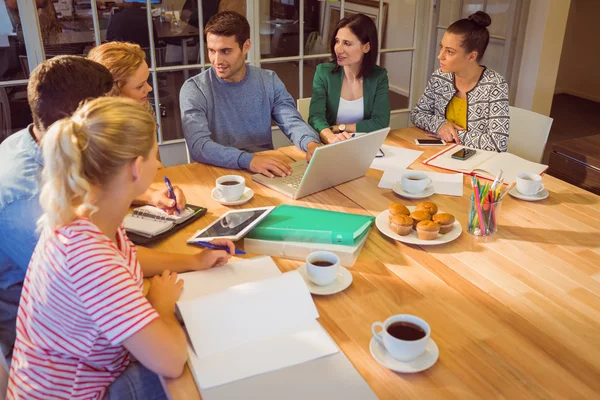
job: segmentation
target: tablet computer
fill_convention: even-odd
[[[247,234],[250,230],[266,217],[275,207],[271,206],[264,207],[234,210],[229,211],[221,216],[221,217],[208,226],[195,233],[187,242],[192,243],[199,241],[209,241],[215,239],[229,239],[233,241],[237,241]]]

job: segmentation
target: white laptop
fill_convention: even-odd
[[[360,134],[353,138],[332,144],[316,148],[310,163],[303,161],[291,163],[292,171],[291,176],[270,178],[260,174],[252,175],[253,180],[294,199],[298,199],[360,177],[365,175],[390,130],[390,127],[365,134]]]

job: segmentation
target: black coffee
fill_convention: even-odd
[[[235,181],[223,181],[225,182],[220,182],[221,185],[231,186],[232,185],[236,185],[240,183],[241,182]]]
[[[423,180],[421,178],[417,178],[409,177],[408,180],[417,181]]]
[[[328,261],[322,261],[319,260],[311,262],[312,265],[322,267],[328,267],[333,265],[333,263]]]
[[[421,339],[426,336],[424,329],[417,325],[409,322],[396,322],[387,327],[387,331],[390,335],[398,339],[408,341],[413,341]]]

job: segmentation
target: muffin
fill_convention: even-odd
[[[432,215],[432,220],[440,225],[440,233],[444,234],[450,232],[453,228],[454,223],[456,218],[452,215],[447,213],[441,213],[433,216]]]
[[[411,213],[410,216],[414,221],[413,225],[413,229],[416,229],[417,224],[422,221],[429,220],[431,220],[431,214],[427,211],[423,210],[419,210]]]
[[[390,221],[392,220],[393,216],[398,215],[403,215],[408,216],[410,215],[410,211],[403,205],[398,203],[392,203],[389,207],[388,209],[389,213],[389,217]]]
[[[437,235],[440,230],[440,226],[437,222],[426,220],[417,223],[417,234],[419,239],[424,240],[431,240],[436,239]]]
[[[418,203],[415,210],[423,210],[428,211],[431,215],[435,215],[438,211],[438,208],[434,203],[430,202],[420,202],[422,203]]]
[[[412,231],[413,225],[413,220],[410,216],[398,214],[393,216],[390,222],[390,226],[392,231],[402,236],[408,235]]]

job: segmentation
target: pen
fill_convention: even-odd
[[[211,249],[216,250],[224,250],[228,252],[229,253],[230,252],[229,247],[225,246],[220,246],[213,244],[209,242],[201,241],[195,241],[197,242],[193,242],[193,244]],[[235,251],[236,256],[237,255],[244,255],[246,254],[243,250],[237,249]]]
[[[165,182],[169,193],[169,197],[174,200],[175,204],[175,206],[174,207],[178,214],[180,214],[181,213],[177,206],[177,201],[173,188],[169,179],[165,176],[164,179]]]

